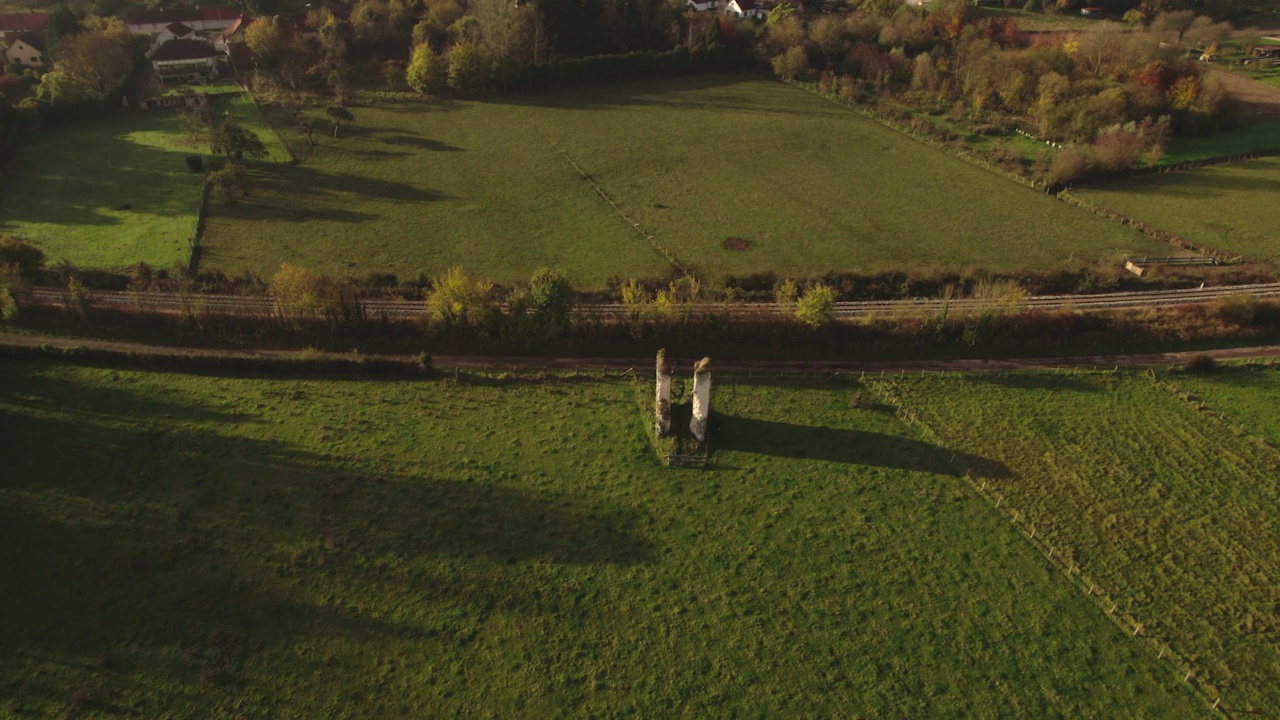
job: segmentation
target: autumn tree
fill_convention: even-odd
[[[495,310],[492,283],[474,279],[459,265],[432,279],[432,288],[427,297],[428,310],[432,317],[450,329],[472,327],[484,324]]]
[[[248,196],[248,184],[244,169],[239,163],[229,162],[220,168],[209,173],[207,179],[211,195],[230,205],[236,205],[238,197]]]
[[[227,114],[222,120],[214,125],[210,137],[210,148],[212,153],[223,155],[235,161],[246,157],[259,159],[267,157],[269,153],[265,145],[255,132],[239,124],[233,115]]]
[[[491,75],[491,62],[484,48],[476,42],[465,41],[451,47],[449,55],[448,84],[452,87],[462,89],[476,89],[484,87],[488,82]]]
[[[429,44],[424,43],[413,48],[407,70],[407,81],[410,87],[420,94],[427,95],[439,95],[447,88],[448,80],[448,65],[443,57],[434,52]]]
[[[61,99],[103,99],[120,87],[133,68],[134,60],[132,37],[122,21],[114,19],[99,19],[86,20],[86,31],[61,38],[54,60],[54,69],[49,75],[59,76],[52,81],[60,97],[47,98],[55,102]]]
[[[350,111],[344,107],[340,106],[330,106],[325,109],[326,114],[334,123],[333,138],[339,138],[339,129],[342,122],[350,123],[354,121],[354,117]]]
[[[245,43],[252,52],[255,66],[260,69],[270,70],[275,69],[282,55],[288,48],[290,44],[282,31],[270,17],[260,17],[244,29]]]

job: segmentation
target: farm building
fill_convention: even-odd
[[[207,82],[217,77],[217,60],[220,53],[210,44],[198,40],[182,38],[170,40],[159,47],[152,55],[150,59],[154,71],[161,82]]]
[[[20,65],[33,68],[44,68],[45,45],[43,41],[43,33],[37,31],[24,33],[16,37],[4,51],[5,63],[12,65]]]
[[[705,12],[718,10],[719,4],[718,0],[688,0],[688,6],[693,10],[697,12]]]

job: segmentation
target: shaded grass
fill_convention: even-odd
[[[1245,125],[1226,131],[1204,136],[1175,137],[1159,163],[1166,165],[1249,153],[1280,148],[1280,120]]]
[[[1225,251],[1240,253],[1253,260],[1274,261],[1280,251],[1276,231],[1280,224],[1280,203],[1276,202],[1280,187],[1280,157],[1266,157],[1245,162],[1210,166],[1176,173],[1152,175],[1072,191],[1092,203],[1118,211],[1136,219]]]
[[[338,141],[318,135],[320,147],[300,168],[282,168],[250,204],[214,210],[206,236],[209,266],[234,274],[244,269],[270,275],[284,260],[327,272],[391,271],[408,278],[463,263],[472,273],[504,283],[527,278],[538,265],[560,265],[580,287],[600,287],[609,276],[662,276],[672,268],[635,229],[640,228],[681,265],[692,266],[712,278],[770,270],[785,274],[980,266],[995,270],[1057,266],[1071,259],[1108,259],[1158,248],[1145,237],[1005,180],[792,87],[751,76],[705,76],[558,92],[486,96],[478,100],[420,104],[382,104],[355,110],[356,124]],[[745,253],[722,248],[728,236],[752,241]]]
[[[991,496],[1002,498],[1005,512],[1018,512],[1026,528],[1034,527],[1041,541],[1080,568],[1082,574],[1127,622],[1137,623],[1153,648],[1162,647],[1229,711],[1274,715],[1280,708],[1280,666],[1276,662],[1276,635],[1280,622],[1273,579],[1280,573],[1280,538],[1274,520],[1280,509],[1280,452],[1242,436],[1143,375],[1025,373],[926,381],[904,378],[890,382],[906,408],[935,432],[940,442],[1007,464],[1014,478],[990,480]]]
[[[4,362],[0,368],[0,427],[8,447],[0,497],[0,561],[7,570],[0,605],[11,631],[0,659],[0,698],[29,714],[57,714],[75,700],[93,711],[176,717],[501,715],[505,716],[799,714],[1000,717],[1186,717],[1205,713],[1205,706],[1141,645],[1116,628],[959,479],[951,450],[914,438],[887,412],[848,406],[856,384],[723,384],[717,391],[715,471],[677,471],[657,467],[628,381],[589,379],[447,381],[303,380],[195,376]]]
[[[51,263],[65,260],[82,267],[121,269],[140,262],[163,268],[188,261],[204,176],[187,168],[184,158],[191,154],[208,155],[208,147],[189,144],[178,126],[178,113],[172,110],[118,112],[101,120],[47,129],[28,136],[6,168],[4,188],[0,198],[0,231],[33,241],[42,248]],[[260,135],[267,144],[273,160],[285,159],[283,149],[265,126],[247,97],[214,101],[214,115],[230,112]]]

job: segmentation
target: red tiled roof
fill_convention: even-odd
[[[136,25],[179,22],[183,23],[201,21],[230,20],[239,16],[241,11],[226,6],[217,6],[204,8],[191,8],[164,10],[148,10],[132,11],[125,14],[125,20],[127,25]]]
[[[232,20],[241,17],[242,11],[234,8],[223,6],[204,7],[199,10],[201,19],[207,21]]]
[[[43,30],[47,24],[49,14],[43,13],[24,13],[17,14],[0,15],[0,33],[23,32],[37,30]]]
[[[152,62],[165,61],[200,60],[215,56],[219,53],[210,45],[201,41],[185,39],[173,39],[161,45],[151,57]]]

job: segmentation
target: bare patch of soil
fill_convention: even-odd
[[[1231,96],[1240,103],[1240,119],[1245,123],[1260,122],[1280,119],[1280,89],[1230,72],[1214,69],[1212,73],[1214,77],[1221,81]]]
[[[739,252],[747,250],[752,244],[750,240],[740,237],[728,237],[722,244],[723,248],[727,250]]]

